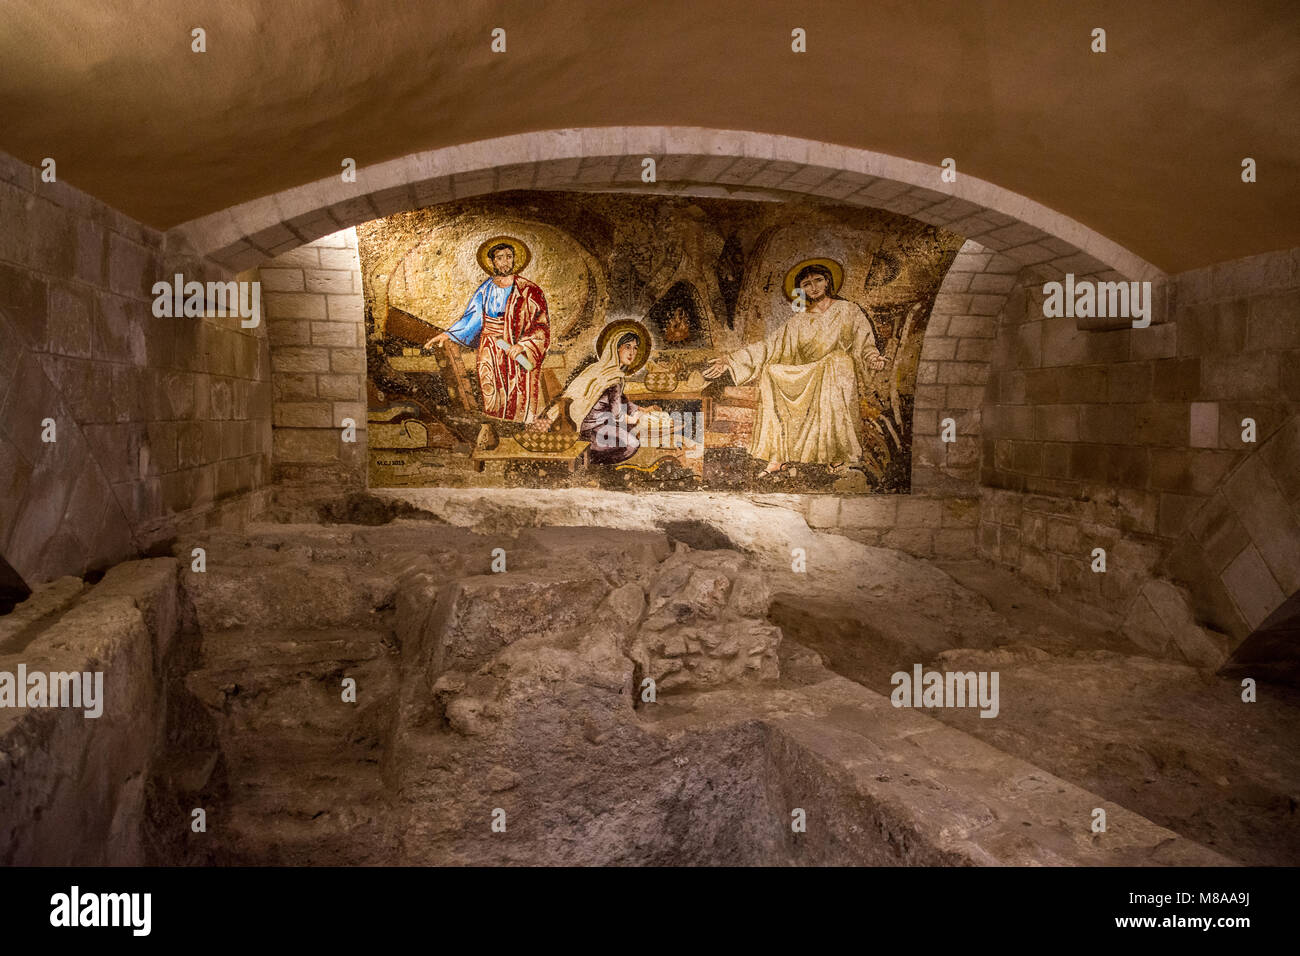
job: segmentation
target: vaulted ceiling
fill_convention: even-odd
[[[540,2],[277,0],[153,0],[0,0],[0,148],[34,165],[55,156],[60,178],[159,228],[339,172],[343,156],[364,166],[418,151],[526,131],[584,126],[675,125],[750,130],[827,141],[935,164],[953,156],[960,174],[974,175],[1065,213],[1170,272],[1300,244],[1300,3],[1198,0],[1124,2],[918,2],[713,0],[547,0]],[[507,53],[490,52],[490,32],[506,28]],[[793,28],[807,30],[807,54],[791,53]],[[1258,182],[1241,182],[1242,158],[1257,160]],[[207,53],[191,52],[191,29],[206,29]],[[1107,53],[1091,52],[1092,30],[1106,30]]]

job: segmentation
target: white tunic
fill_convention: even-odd
[[[862,451],[857,432],[861,424],[858,381],[870,381],[868,359],[878,352],[869,320],[858,305],[836,298],[826,311],[796,313],[765,339],[730,354],[726,359],[736,384],[757,384],[761,393],[749,452],[756,458],[770,461],[830,463],[860,460]]]

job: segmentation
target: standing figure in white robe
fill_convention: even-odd
[[[749,451],[754,458],[769,461],[763,474],[775,474],[789,462],[828,464],[836,469],[846,462],[860,462],[863,450],[857,434],[861,424],[859,383],[865,388],[872,371],[885,367],[868,319],[859,305],[833,296],[830,269],[816,263],[804,267],[796,277],[795,286],[803,291],[806,309],[793,315],[763,340],[713,360],[705,371],[705,378],[715,379],[729,372],[737,385],[758,384],[759,400]]]

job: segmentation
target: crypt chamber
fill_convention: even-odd
[[[892,107],[836,108],[836,81],[820,73],[787,81],[829,112],[813,115],[764,79],[769,114],[726,116],[726,90],[676,86],[661,111],[643,99],[585,76],[592,101],[574,100],[518,34],[520,97],[485,123],[447,92],[403,105],[409,84],[372,33],[353,24],[373,75],[307,106],[344,68],[285,38],[265,41],[316,72],[202,94],[195,101],[240,103],[253,130],[215,121],[189,146],[173,106],[151,128],[129,107],[137,78],[106,57],[103,82],[126,98],[96,128],[148,136],[153,159],[94,152],[30,109],[1,138],[0,232],[0,860],[2,865],[1296,866],[1300,849],[1300,190],[1279,171],[1248,185],[1233,154],[1215,186],[1187,140],[1192,169],[1153,186],[1156,147],[1094,175],[1083,140],[950,150],[917,119],[878,135],[871,120],[921,113],[951,68],[942,64]],[[485,44],[461,69],[464,96],[496,75]],[[1255,155],[1280,155],[1298,134],[1274,116]],[[1138,127],[1159,110],[1096,93]],[[1014,110],[965,87],[957,96],[1000,119]],[[1295,116],[1278,91],[1246,111]],[[854,99],[879,104],[880,91],[849,76]],[[1176,72],[1177,84],[1248,83]],[[1017,85],[1016,109],[1048,110]],[[190,68],[158,56],[165,77]]]

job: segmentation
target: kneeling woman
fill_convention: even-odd
[[[650,407],[643,409],[627,400],[623,391],[625,375],[635,372],[644,365],[649,353],[648,332],[638,324],[618,323],[624,328],[610,328],[600,337],[604,340],[597,360],[578,374],[565,390],[564,396],[569,399],[568,413],[582,440],[590,442],[588,461],[598,464],[616,464],[630,459],[641,446],[635,430],[643,411],[655,411]]]

